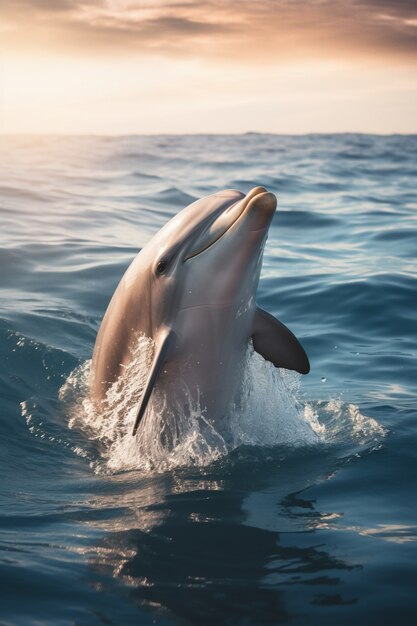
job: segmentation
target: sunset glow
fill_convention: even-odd
[[[104,0],[5,0],[0,31],[1,74],[0,127],[2,133],[158,133],[263,131],[288,133],[357,131],[364,132],[416,132],[417,83],[416,50],[417,11],[415,2],[374,0],[318,1],[215,1],[199,2]]]

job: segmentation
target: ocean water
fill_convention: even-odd
[[[251,134],[238,136],[6,137],[1,138],[0,359],[0,625],[243,625],[284,624],[322,626],[415,624],[416,614],[416,521],[417,136],[313,135],[295,137]],[[157,436],[166,407],[155,407],[155,427],[140,443],[125,434],[131,421],[129,399],[115,392],[113,407],[105,416],[93,414],[86,389],[92,348],[102,315],[119,280],[134,255],[170,217],[197,198],[230,186],[245,191],[262,184],[278,195],[278,209],[269,233],[257,302],[287,324],[302,341],[311,360],[311,373],[305,377],[274,369],[248,347],[241,402],[230,417],[229,438],[203,435],[197,406],[185,417],[180,441],[173,450],[166,451]],[[132,380],[147,369],[139,354]],[[142,339],[140,354],[148,354],[146,340]]]

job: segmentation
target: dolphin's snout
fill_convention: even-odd
[[[277,200],[276,196],[272,193],[267,191],[262,193],[258,194],[251,200],[250,204],[253,209],[259,211],[263,211],[269,213],[274,213],[276,209],[277,205]]]
[[[277,197],[272,193],[267,191],[262,187],[257,187],[248,194],[251,198],[246,209],[247,217],[250,221],[250,230],[256,230],[264,228],[268,228],[277,207]]]

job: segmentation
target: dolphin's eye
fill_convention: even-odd
[[[159,261],[156,267],[156,270],[158,274],[163,274],[166,269],[168,265],[168,260],[165,258]]]

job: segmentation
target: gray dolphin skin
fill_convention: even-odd
[[[255,299],[261,269],[264,246],[277,203],[275,195],[257,186],[246,195],[236,190],[226,190],[203,198],[186,207],[168,222],[137,255],[122,278],[105,313],[94,347],[90,384],[92,398],[97,408],[103,405],[108,390],[131,362],[133,349],[140,333],[152,339],[154,347],[153,360],[132,427],[135,434],[145,413],[151,396],[156,388],[163,391],[170,402],[183,407],[191,399],[198,402],[208,419],[216,424],[227,418],[227,410],[237,390],[241,374],[240,370],[250,339],[256,351],[276,366],[307,374],[310,368],[305,351],[290,330],[268,313],[257,307]]]

